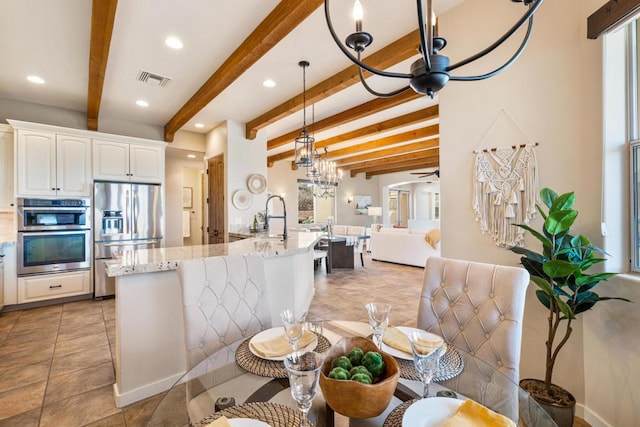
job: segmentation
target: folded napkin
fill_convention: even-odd
[[[231,425],[228,420],[225,416],[221,416],[221,417],[210,423],[205,426],[206,427],[231,427]]]
[[[401,351],[410,355],[413,354],[409,340],[406,334],[394,327],[386,328],[383,338],[383,342],[387,345],[393,348]]]
[[[272,339],[260,342],[254,342],[250,343],[254,351],[263,357],[274,357],[286,355],[291,352],[291,346],[284,334]],[[309,331],[305,331],[301,339],[298,344],[298,348],[302,348],[312,343],[316,337],[316,335]]]
[[[462,403],[453,416],[443,424],[443,427],[516,427],[516,425],[512,420],[481,405],[470,399]]]

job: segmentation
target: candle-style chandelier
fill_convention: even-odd
[[[432,5],[433,0],[426,0],[426,13],[423,0],[417,0],[417,14],[420,37],[419,51],[422,56],[411,65],[410,73],[398,73],[379,70],[364,63],[361,59],[361,55],[364,51],[373,41],[373,37],[370,33],[362,31],[363,25],[363,9],[359,0],[355,0],[353,11],[353,16],[356,22],[356,32],[349,35],[343,44],[334,30],[330,17],[329,0],[324,0],[325,16],[329,30],[334,40],[343,53],[354,63],[358,66],[360,79],[367,92],[379,97],[391,97],[411,88],[418,93],[432,97],[450,81],[473,81],[482,80],[498,74],[515,62],[524,50],[531,36],[533,24],[533,17],[543,0],[510,0],[514,2],[524,3],[528,8],[522,17],[494,43],[477,53],[465,59],[451,65],[448,57],[439,53],[447,44],[446,39],[437,36],[437,29],[435,16]],[[508,39],[528,20],[528,26],[524,39],[515,53],[502,65],[492,71],[477,76],[451,76],[450,72],[487,55],[501,45]],[[371,73],[386,77],[405,79],[409,80],[408,85],[388,93],[381,93],[374,90],[366,83],[363,74],[363,69]],[[356,57],[349,51],[347,47],[356,52]]]
[[[327,159],[328,151],[326,147],[324,149],[324,157],[321,157],[316,150],[313,155],[314,161],[312,166],[307,169],[307,176],[314,185],[314,197],[318,197],[327,198],[336,196],[338,186],[342,178],[342,170],[336,167],[336,163]]]

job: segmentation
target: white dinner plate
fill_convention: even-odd
[[[252,343],[257,343],[267,341],[276,338],[281,335],[284,335],[284,327],[275,327],[263,331],[253,336],[249,342],[249,349],[254,355],[263,359],[275,361],[283,361],[286,357],[286,355],[270,357],[265,357],[260,355],[253,347]],[[312,342],[305,347],[298,349],[301,351],[311,351],[317,347],[318,343],[317,335]]]
[[[400,359],[409,360],[413,360],[413,354],[406,353],[402,351],[389,346],[383,342],[382,345],[382,351],[390,355]],[[409,327],[401,326],[394,327],[401,332],[408,336],[411,332],[416,331],[422,331],[421,329]],[[431,334],[435,337],[442,338],[435,334]]]
[[[246,418],[228,418],[229,423],[233,427],[270,427],[270,425],[262,421]]]
[[[454,415],[463,401],[458,399],[445,397],[432,397],[419,400],[411,405],[406,410],[402,420],[402,427],[439,427]]]

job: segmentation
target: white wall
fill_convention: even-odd
[[[189,159],[185,156],[181,157],[171,155],[165,157],[165,241],[164,243],[165,247],[172,247],[183,246],[182,227],[182,190],[186,183],[184,182],[183,169],[188,168],[196,170],[204,170],[204,166],[202,162],[194,159]]]
[[[526,51],[514,65],[498,76],[481,82],[451,82],[440,93],[440,137],[442,212],[442,256],[511,265],[519,264],[518,257],[506,250],[493,245],[488,237],[481,234],[472,211],[473,150],[478,148],[511,146],[515,142],[499,131],[494,138],[483,139],[503,108],[529,140],[541,143],[537,150],[541,187],[548,186],[559,192],[575,190],[580,214],[575,231],[590,236],[598,246],[603,240],[599,235],[602,168],[602,41],[586,40],[586,18],[603,3],[598,0],[545,1],[536,17],[533,37]],[[454,60],[463,58],[494,40],[503,25],[513,21],[511,12],[523,13],[522,5],[498,0],[471,0],[440,17],[440,32],[449,42],[444,52]],[[529,288],[525,313],[521,377],[543,377],[546,313],[534,295],[533,285]],[[560,355],[555,371],[554,381],[572,391],[580,403],[585,403],[585,373],[583,355],[582,327],[578,321],[570,342]],[[471,67],[458,72],[471,75],[477,68]],[[497,24],[487,25],[487,19],[477,19],[478,16],[489,17]],[[613,393],[613,390],[601,390],[600,393]],[[528,240],[526,245],[535,245],[534,241]],[[540,227],[537,219],[533,227]]]
[[[213,130],[206,136],[205,160],[224,152],[225,170],[225,193],[226,207],[225,230],[234,231],[246,230],[253,222],[254,215],[264,209],[267,196],[267,190],[260,194],[251,194],[252,202],[248,209],[244,210],[237,209],[232,202],[233,195],[239,190],[248,190],[247,181],[251,174],[260,174],[267,177],[266,156],[266,133],[260,133],[256,139],[250,140],[245,138],[245,125],[232,121],[227,121]]]

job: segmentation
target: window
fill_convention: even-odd
[[[315,222],[314,215],[314,207],[313,184],[303,181],[298,181],[298,224],[309,224]]]
[[[640,122],[639,111],[639,90],[640,86],[638,69],[639,47],[638,39],[639,35],[638,28],[638,20],[634,20],[627,27],[627,84],[627,133],[630,144],[630,169],[629,173],[631,194],[630,213],[631,222],[630,226],[632,262],[631,271],[640,272],[640,178],[639,172],[640,168],[640,144],[638,131]]]

